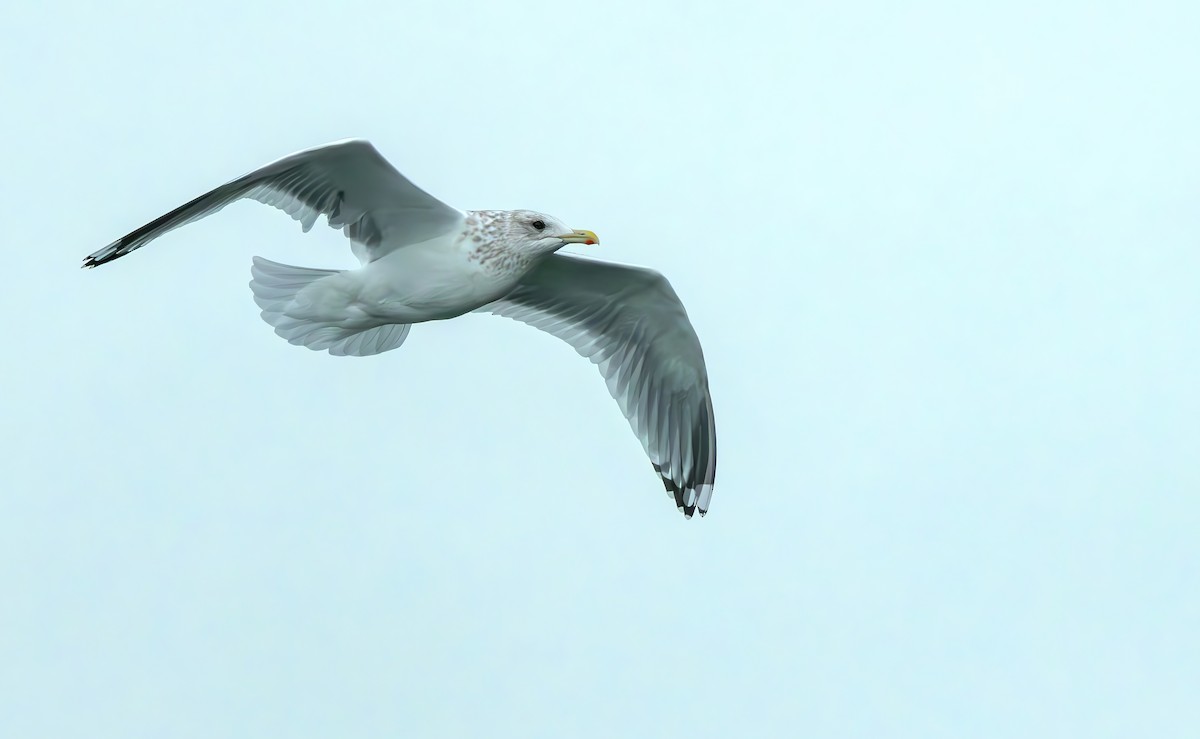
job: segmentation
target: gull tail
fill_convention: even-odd
[[[335,284],[323,281],[341,274],[339,270],[323,270],[285,265],[254,256],[250,286],[264,321],[273,326],[276,333],[294,345],[300,345],[316,351],[325,350],[335,356],[366,356],[378,354],[399,347],[407,337],[412,324],[385,324],[365,328],[345,327],[344,313],[338,317],[338,301],[328,299],[341,292]],[[332,303],[329,310],[321,310],[321,303]],[[322,313],[332,317],[324,319]]]

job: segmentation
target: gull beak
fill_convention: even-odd
[[[560,235],[556,237],[562,240],[566,243],[578,243],[588,245],[598,244],[599,240],[594,232],[586,230],[575,230],[570,233]]]

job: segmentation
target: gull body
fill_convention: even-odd
[[[303,286],[282,309],[285,316],[361,331],[389,324],[411,324],[457,317],[502,297],[514,288],[542,250],[549,253],[579,236],[570,232],[539,249],[514,250],[503,259],[486,235],[512,229],[512,221],[555,223],[551,217],[530,211],[468,211],[447,233],[388,252],[356,269],[332,273]],[[256,278],[269,279],[270,263],[257,258],[254,270]],[[273,301],[254,280],[251,285],[264,308]]]
[[[716,449],[715,424],[702,350],[685,310],[665,278],[651,270],[554,254],[565,244],[598,244],[593,231],[570,229],[553,216],[529,210],[456,210],[418,188],[399,173],[365,140],[345,140],[292,154],[209,191],[84,258],[85,268],[116,260],[172,230],[209,215],[245,197],[285,210],[308,232],[320,217],[346,234],[362,266],[349,270],[312,269],[253,258],[250,286],[264,320],[288,342],[335,355],[370,356],[401,347],[414,324],[449,319],[474,311],[506,315],[559,337],[597,365],[668,492],[685,515],[707,512],[715,477]]]

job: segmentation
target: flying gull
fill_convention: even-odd
[[[83,266],[90,268],[118,259],[170,231],[210,215],[245,197],[283,210],[309,231],[321,216],[345,233],[362,266],[349,270],[323,270],[286,265],[254,257],[250,286],[265,321],[290,343],[340,356],[370,356],[401,347],[414,323],[453,318],[475,310],[510,317],[558,337],[596,364],[667,490],[686,517],[708,512],[715,478],[716,450],[715,422],[701,346],[681,302],[664,276],[652,270],[554,253],[567,244],[598,244],[592,231],[570,229],[550,215],[527,210],[460,211],[431,196],[406,179],[366,140],[343,140],[292,154],[233,180],[169,212],[86,257]]]

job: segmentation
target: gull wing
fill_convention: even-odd
[[[366,140],[349,139],[297,152],[253,171],[212,190],[146,224],[85,258],[83,267],[93,267],[120,258],[168,232],[212,214],[237,200],[249,198],[281,209],[300,223],[306,233],[323,214],[332,228],[340,228],[351,239],[353,252],[365,264],[402,246],[436,237],[460,224],[464,214],[424,192],[402,175]]]
[[[679,509],[689,518],[697,509],[703,517],[709,507],[715,479],[716,453],[715,421],[701,346],[683,306],[667,280],[656,271],[557,254],[545,259],[525,276],[515,289],[503,298],[477,310],[516,319],[562,339],[597,365],[608,387]]]

